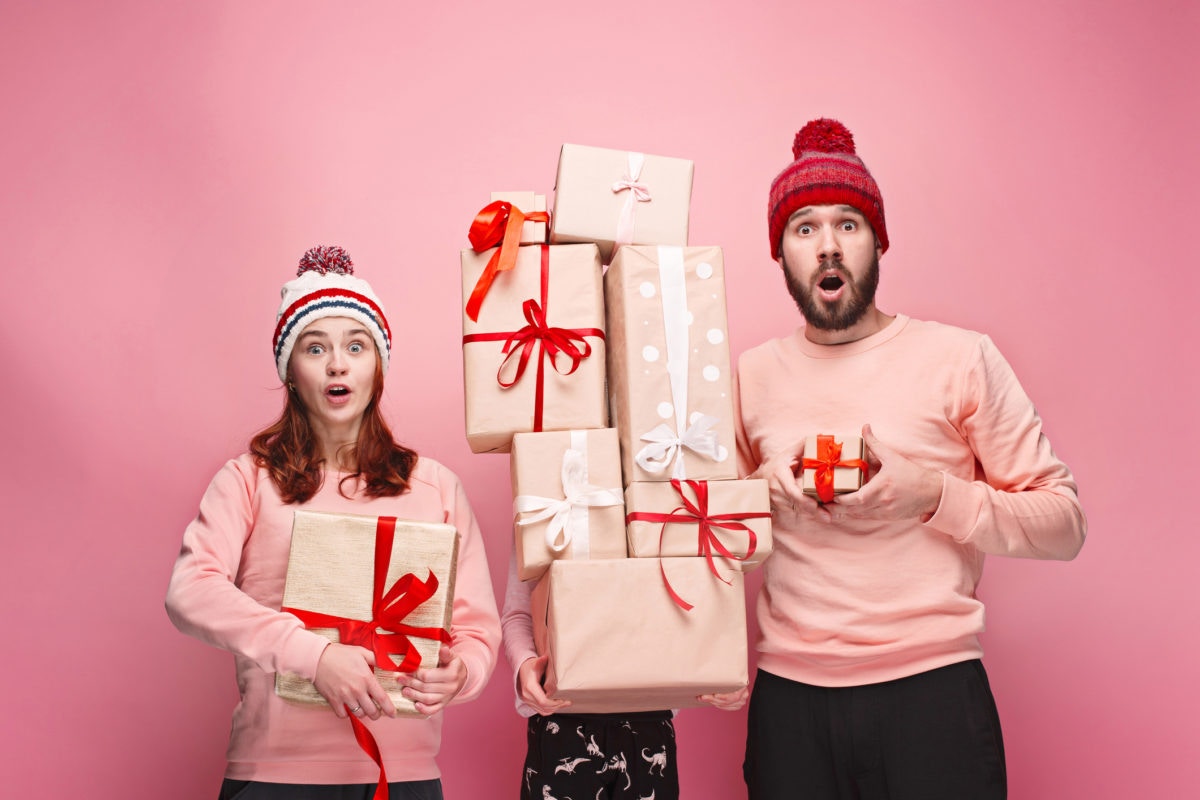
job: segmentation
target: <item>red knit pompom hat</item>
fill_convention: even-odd
[[[798,209],[812,205],[849,205],[861,212],[871,225],[883,251],[887,251],[889,243],[885,225],[883,201],[877,184],[857,154],[852,134],[845,126],[836,120],[821,118],[808,122],[795,136],[793,146],[794,161],[775,178],[770,188],[768,212],[769,233],[773,259],[779,257],[782,235],[789,218]]]
[[[390,358],[390,328],[378,298],[369,284],[353,274],[353,264],[346,250],[335,246],[320,246],[309,249],[300,260],[296,277],[281,288],[281,300],[272,344],[280,381],[287,382],[287,368],[294,345],[302,332],[313,320],[334,316],[349,317],[362,323],[372,335],[380,357],[382,370],[386,374]]]

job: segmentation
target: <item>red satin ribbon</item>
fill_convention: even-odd
[[[549,246],[541,245],[540,302],[530,298],[522,304],[523,314],[528,324],[516,331],[463,335],[463,344],[487,341],[504,341],[502,353],[505,357],[497,371],[497,383],[504,388],[511,388],[522,378],[537,346],[533,431],[542,431],[544,404],[545,362],[548,356],[554,370],[563,375],[571,375],[592,352],[592,347],[584,337],[593,336],[604,339],[604,331],[598,328],[581,328],[571,329],[551,327],[548,323]],[[559,365],[558,355],[565,355],[571,365],[565,372]],[[510,380],[504,377],[514,356],[518,359]]]
[[[386,580],[393,548],[396,517],[378,517],[375,538],[372,607],[372,619],[367,622],[290,607],[280,609],[296,616],[309,628],[337,628],[340,643],[365,647],[374,653],[377,667],[414,673],[420,665],[420,654],[408,637],[413,636],[450,643],[450,634],[442,628],[412,626],[402,622],[406,617],[435,594],[439,584],[436,576],[431,570],[426,581],[421,581],[412,573],[405,574],[386,590]],[[360,746],[381,769],[375,796],[376,800],[388,800],[388,788],[385,771],[378,746],[372,734],[358,718],[350,713],[349,718],[356,738]],[[399,665],[392,656],[401,656]]]
[[[506,201],[493,201],[478,212],[470,227],[468,237],[472,247],[478,253],[493,247],[500,247],[489,260],[468,300],[466,312],[472,321],[477,321],[482,302],[499,273],[510,270],[515,266],[522,227],[525,221],[538,222],[549,222],[548,212],[531,212],[527,214]]]
[[[770,512],[735,512],[723,514],[710,514],[708,510],[708,481],[671,479],[670,483],[675,489],[683,504],[669,513],[655,512],[629,512],[626,517],[627,522],[642,521],[663,523],[660,532],[660,553],[667,523],[697,524],[698,528],[698,554],[705,557],[713,575],[727,584],[731,583],[721,576],[715,565],[713,551],[730,561],[747,561],[757,549],[757,535],[739,520],[770,518]],[[715,532],[715,528],[733,531],[744,531],[747,535],[747,547],[745,556],[736,556],[720,541]],[[690,611],[694,606],[683,599],[672,587],[660,560],[660,568],[666,588],[673,601],[685,610]],[[682,484],[689,486],[697,498],[694,502],[683,492]]]
[[[823,504],[834,500],[834,469],[840,467],[860,469],[865,481],[869,475],[869,465],[860,459],[841,460],[842,444],[831,435],[818,435],[817,440],[817,459],[801,458],[801,468],[815,470],[814,481],[818,497]]]

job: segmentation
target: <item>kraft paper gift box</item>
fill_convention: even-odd
[[[836,494],[850,493],[860,489],[868,477],[867,450],[861,436],[847,436],[818,435],[806,437],[804,450],[797,468],[800,473],[803,492],[817,498],[822,502],[830,502]]]
[[[402,715],[420,716],[412,702],[401,695],[401,686],[391,675],[397,671],[413,671],[421,667],[436,667],[443,640],[448,643],[457,563],[458,533],[452,525],[401,520],[387,517],[296,511],[282,605],[284,610],[299,616],[307,627],[333,641],[360,644],[376,651],[376,676]],[[294,674],[276,673],[276,694],[288,700],[306,704],[327,704],[310,681]],[[389,632],[373,638],[369,634],[377,628]],[[385,664],[389,658],[396,667]]]
[[[636,558],[710,556],[723,576],[736,561],[744,572],[761,564],[771,553],[773,546],[768,481],[759,479],[704,481],[640,482],[631,484],[625,491],[629,557]]]
[[[573,701],[568,713],[628,713],[703,705],[695,698],[702,694],[737,691],[748,684],[746,613],[742,574],[732,570],[729,585],[714,578],[703,558],[672,558],[571,561],[555,561],[535,588],[531,597],[535,641],[539,654],[549,654],[545,685],[548,696]],[[677,592],[695,605],[690,612],[679,607],[664,588],[664,572]]]
[[[510,203],[521,211],[527,214],[531,212],[546,212],[546,196],[532,192],[517,191],[519,192],[491,192],[490,197],[491,202],[504,201]],[[526,220],[522,226],[519,243],[523,245],[544,244],[547,240],[547,222]]]
[[[515,267],[497,275],[479,309],[478,321],[463,315],[463,353],[466,430],[471,452],[509,452],[512,436],[516,432],[603,428],[609,424],[605,390],[605,320],[600,260],[595,245],[543,246],[517,247]],[[461,255],[464,304],[483,274],[493,251],[476,252],[467,248]]]
[[[731,364],[728,344],[722,249],[718,247],[627,246],[621,248],[604,278],[609,338],[608,373],[611,411],[621,438],[624,483],[682,478],[710,480],[736,479]]]
[[[550,243],[594,242],[599,246],[602,260],[608,264],[617,246],[625,244],[663,244],[686,245],[694,162],[685,159],[564,143],[559,158],[550,233]]]
[[[555,559],[606,559],[626,557],[625,519],[618,438],[614,428],[600,429],[515,434],[513,438],[511,454],[511,472],[514,500],[514,529],[518,575],[521,580],[538,579]]]

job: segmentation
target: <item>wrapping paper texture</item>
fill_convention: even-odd
[[[621,437],[622,463],[625,485],[643,481],[668,481],[672,476],[673,463],[660,472],[652,472],[637,464],[635,457],[648,443],[641,438],[661,424],[678,433],[679,424],[673,406],[675,399],[667,364],[668,348],[659,265],[660,247],[622,246],[604,278],[608,329],[608,374],[611,412]],[[711,480],[736,479],[731,367],[728,340],[722,250],[718,247],[681,247],[686,294],[686,428],[701,414],[713,417],[719,461],[681,447],[685,478]]]
[[[560,153],[551,221],[550,243],[594,242],[599,246],[602,260],[607,263],[611,260],[622,214],[632,190],[613,191],[614,184],[629,175],[629,153],[625,151],[564,143]],[[650,199],[644,202],[634,199],[631,237],[626,244],[661,244],[686,245],[694,163],[686,159],[645,154],[638,182],[645,187]]]
[[[736,558],[742,559],[746,555],[749,539],[745,530],[722,528],[722,524],[741,523],[755,535],[755,549],[750,558],[738,562],[743,572],[756,568],[770,555],[773,546],[768,482],[759,479],[707,481],[709,516],[717,518],[712,526],[712,532]],[[694,521],[666,522],[630,520],[627,525],[629,556],[635,558],[700,556],[700,526]],[[681,508],[683,504],[679,494],[671,483],[657,482],[638,482],[630,485],[625,492],[627,514],[646,512],[669,514]],[[742,513],[766,514],[751,519],[722,521],[720,515],[736,515]],[[718,568],[724,576],[731,562],[714,552]],[[681,489],[691,501],[695,502],[695,493],[685,483]]]
[[[833,494],[842,494],[854,492],[861,488],[865,480],[864,472],[854,467],[835,467],[833,471]],[[854,459],[867,460],[867,450],[861,437],[852,435],[846,436],[834,436],[836,442],[842,444],[841,460],[845,461]],[[816,469],[801,469],[802,492],[813,497],[817,497],[816,478]],[[802,458],[815,460],[818,456],[818,442],[817,435],[806,437]]]
[[[534,430],[538,361],[543,356],[535,345],[523,377],[508,389],[498,384],[497,374],[505,360],[504,341],[478,341],[463,344],[466,433],[472,452],[509,452],[513,433]],[[550,246],[546,312],[547,324],[554,327],[577,329],[605,328],[601,267],[595,245]],[[604,428],[609,423],[604,389],[606,341],[591,334],[584,339],[591,346],[591,355],[583,360],[572,374],[560,374],[546,358],[543,371],[542,430]],[[515,268],[498,275],[481,307],[478,322],[463,315],[463,335],[516,332],[529,324],[522,309],[526,300],[541,300],[541,246],[519,247]],[[476,252],[467,248],[461,254],[464,305],[494,251]],[[514,356],[505,369],[509,376],[518,359]],[[558,357],[564,371],[570,366],[563,356]]]
[[[377,517],[369,516],[296,511],[282,606],[366,621],[372,619],[375,541]],[[450,629],[457,561],[458,533],[452,525],[397,520],[391,559],[385,586],[389,588],[409,572],[424,582],[431,569],[439,583],[436,592],[403,620],[407,625]],[[276,673],[276,693],[285,699],[306,704],[328,704],[309,680],[292,674]],[[401,695],[401,687],[391,676],[392,670],[376,669],[376,676],[401,714],[420,717],[412,702]],[[436,667],[441,643],[436,640],[412,636],[410,640],[421,654],[421,667]],[[315,628],[311,630],[337,643],[337,629]]]
[[[515,192],[491,192],[489,201],[506,201],[517,207],[521,211],[525,213],[541,211],[546,211],[546,196],[532,192],[519,191]],[[547,223],[541,222],[525,221],[523,225],[519,243],[523,245],[541,244],[547,242]]]
[[[610,428],[582,431],[561,431],[534,433],[519,433],[514,436],[510,458],[513,497],[533,496],[557,500],[565,499],[562,471],[564,454],[572,447],[572,436],[584,436],[586,453],[586,480],[594,487],[613,490],[620,496],[621,476],[619,449],[616,431]],[[626,540],[623,502],[619,504],[577,509],[571,513],[584,517],[567,523],[571,538],[564,550],[555,553],[547,543],[546,536],[552,520],[547,519],[525,525],[516,524],[520,519],[531,517],[533,513],[513,514],[518,576],[522,581],[540,578],[552,562],[559,559],[609,559],[626,557]],[[582,536],[571,529],[583,525]]]
[[[535,641],[539,654],[549,654],[545,689],[550,696],[573,701],[568,713],[627,713],[704,705],[695,698],[701,694],[736,691],[748,684],[745,596],[741,572],[732,571],[730,586],[713,578],[703,558],[662,559],[662,565],[676,589],[696,605],[690,613],[676,606],[664,588],[659,559],[632,559],[554,562],[532,596]]]

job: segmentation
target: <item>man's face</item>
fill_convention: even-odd
[[[791,216],[782,236],[779,262],[784,272],[789,291],[808,323],[816,329],[828,331],[843,331],[860,322],[873,305],[879,278],[878,269],[880,250],[871,227],[862,214],[849,205],[822,205],[801,208]]]

